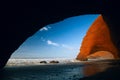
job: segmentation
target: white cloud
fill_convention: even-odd
[[[80,50],[78,49],[73,47],[65,44],[62,44],[56,43],[50,40],[47,40],[47,44],[50,45],[51,45],[64,48],[70,50]]]
[[[58,46],[59,46],[59,44],[51,41],[52,40],[47,40],[47,42],[49,45]]]
[[[62,47],[70,50],[74,50],[74,48],[70,46],[63,44],[62,43]]]
[[[52,28],[48,25],[40,29],[40,31],[47,31]]]
[[[44,27],[39,30],[41,31],[48,31],[48,28],[46,27]]]

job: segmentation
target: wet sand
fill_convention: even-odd
[[[106,60],[102,61],[90,61],[86,62],[88,61],[82,63],[80,62],[73,63],[61,64],[44,65],[25,66],[8,66],[3,69],[4,70],[0,72],[0,80],[119,80],[120,78],[120,60]]]
[[[98,61],[94,63],[94,61],[90,66],[86,66],[85,72],[86,71],[88,71],[84,73],[86,73],[83,78],[78,79],[81,80],[120,80],[120,60],[104,60],[102,61]],[[93,73],[90,72],[91,70],[92,72]],[[86,75],[87,74],[89,75]]]

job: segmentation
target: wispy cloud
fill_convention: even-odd
[[[70,50],[74,50],[74,48],[70,46],[63,44],[62,43],[62,47]]]
[[[52,40],[47,40],[48,45],[59,46],[59,44],[51,41]]]
[[[41,31],[48,31],[48,28],[46,27],[44,27],[39,30]]]
[[[40,31],[47,31],[52,28],[48,25],[49,26],[46,26],[40,29]]]
[[[61,44],[54,42],[50,40],[47,40],[47,44],[50,45],[58,47],[60,47],[64,48],[68,50],[77,50],[75,49],[80,50],[78,49],[73,47],[65,44]]]

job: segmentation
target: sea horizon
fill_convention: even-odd
[[[10,58],[7,63],[6,66],[23,66],[36,65],[47,65],[51,64],[51,61],[56,61],[59,63],[53,63],[56,64],[66,64],[71,63],[80,62],[80,61],[73,58],[16,58],[18,59],[14,58]],[[43,61],[46,63],[41,63]]]

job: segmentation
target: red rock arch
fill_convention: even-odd
[[[84,38],[81,46],[80,51],[77,57],[78,60],[86,60],[87,56],[89,56],[89,55],[94,53],[98,51],[107,51],[111,52],[114,56],[116,58],[118,58],[118,51],[114,44],[113,43],[111,39],[109,29],[107,25],[103,19],[104,18],[100,15],[94,22],[89,29],[86,34]]]

